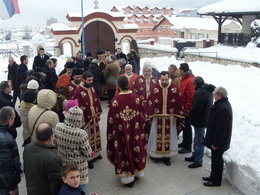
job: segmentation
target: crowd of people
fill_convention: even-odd
[[[106,151],[108,159],[115,168],[115,173],[120,179],[120,183],[132,188],[137,179],[144,176],[147,156],[154,161],[161,161],[167,166],[171,166],[171,157],[179,153],[193,153],[183,160],[190,162],[189,168],[197,168],[203,165],[204,145],[212,151],[211,176],[202,178],[205,186],[220,186],[222,181],[223,163],[222,155],[229,147],[232,128],[232,109],[228,99],[226,89],[205,83],[202,77],[194,76],[187,63],[181,63],[179,67],[173,64],[169,65],[168,70],[159,73],[150,62],[144,62],[140,76],[140,57],[133,48],[126,56],[119,47],[114,55],[108,50],[98,52],[95,60],[88,52],[87,57],[84,61],[81,51],[77,53],[75,58],[68,58],[63,70],[58,76],[55,70],[57,59],[48,57],[42,47],[34,60],[32,70],[28,70],[28,57],[24,55],[20,57],[21,64],[17,65],[11,56],[9,60],[7,81],[1,81],[0,87],[0,194],[18,194],[17,186],[21,179],[22,170],[25,174],[27,191],[28,195],[39,195],[54,194],[65,195],[88,194],[88,169],[94,169],[94,161],[102,159],[101,150],[102,150],[101,133],[99,123],[102,112],[100,101],[108,100],[109,110],[107,120],[107,144]],[[17,133],[16,128],[22,125],[23,129],[24,150],[23,155],[24,165],[22,169],[16,142]],[[192,152],[192,126],[194,127],[195,136]],[[183,135],[183,141],[178,144],[178,139],[181,131]],[[18,99],[20,100],[19,111],[14,110]]]

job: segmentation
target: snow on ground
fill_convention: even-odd
[[[185,53],[189,53],[190,52],[195,55],[205,56],[210,57],[214,57],[233,60],[235,61],[239,61],[252,63],[256,63],[260,64],[260,48],[256,48],[256,45],[252,43],[250,43],[246,46],[248,47],[236,47],[220,45],[212,46],[214,47],[202,48],[196,49],[196,51],[193,50],[195,49],[189,49],[185,50]]]
[[[260,82],[260,69],[255,67],[244,68],[244,67],[237,65],[226,66],[204,62],[196,61],[198,62],[190,62],[189,64],[195,76],[199,76],[203,77],[206,83],[210,83],[216,86],[222,86],[226,88],[229,94],[229,99],[233,108],[234,121],[233,122],[233,131],[231,144],[231,148],[225,153],[224,157],[226,164],[225,177],[242,192],[246,194],[260,194],[260,146],[259,142],[260,138],[260,122],[259,120],[260,116],[259,112],[260,104],[259,98],[260,94],[258,86]],[[162,57],[160,58],[147,58],[141,59],[141,64],[148,60],[160,71],[167,70],[168,65],[173,64],[179,65],[182,61],[176,61],[175,57]],[[3,59],[0,59],[0,81],[5,80],[7,75],[2,71],[7,70],[7,58]],[[63,56],[58,58],[57,74],[63,69],[66,60]],[[32,68],[33,58],[30,58],[28,67]],[[15,62],[19,63],[18,58]]]

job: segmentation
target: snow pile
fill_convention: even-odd
[[[230,60],[246,62],[251,63],[256,63],[260,64],[260,48],[252,47],[251,46],[247,47],[237,47],[237,48],[230,46],[217,45],[212,47],[197,49],[195,54],[194,51],[194,50],[189,49],[185,50],[185,52],[186,54],[190,52],[194,55],[197,55],[210,57],[214,57],[225,59],[230,59]]]

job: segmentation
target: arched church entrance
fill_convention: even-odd
[[[104,22],[99,21],[95,21],[87,25],[84,30],[85,34],[85,48],[87,52],[91,52],[94,57],[96,57],[96,53],[101,50],[106,51],[104,50],[108,49],[112,52],[110,53],[114,53],[115,49],[115,37],[114,33],[112,29],[109,25]]]

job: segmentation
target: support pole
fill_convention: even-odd
[[[82,23],[82,31],[81,46],[82,46],[81,49],[82,47],[83,60],[85,60],[86,56],[85,45],[85,41],[84,34],[85,36],[84,31],[84,22],[83,7],[83,0],[81,0],[81,9]]]

